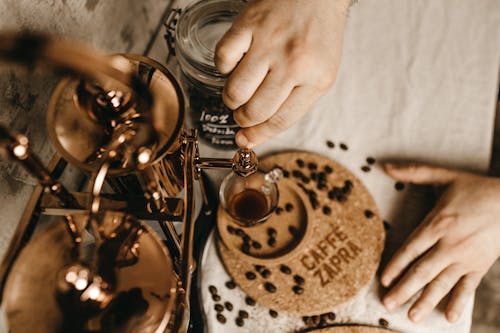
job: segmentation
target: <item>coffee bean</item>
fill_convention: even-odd
[[[280,271],[285,274],[291,274],[292,272],[290,268],[291,267],[289,267],[285,265],[281,265],[280,267]]]
[[[242,238],[243,242],[248,243],[250,243],[251,239],[250,236],[249,236],[245,234]]]
[[[304,184],[308,184],[310,183],[310,179],[305,176],[304,175],[301,179],[301,180]]]
[[[289,178],[290,174],[288,170],[283,170],[283,177],[288,178]]]
[[[319,201],[315,198],[310,198],[310,202],[313,209],[315,210],[320,207]]]
[[[246,254],[250,254],[250,245],[247,243],[243,243],[241,247],[241,251]]]
[[[275,285],[269,282],[266,282],[264,285],[265,290],[271,293],[275,293],[277,289]]]
[[[343,150],[347,151],[348,150],[348,146],[344,143],[340,143],[340,148]]]
[[[255,273],[254,273],[250,271],[249,271],[245,273],[245,277],[249,280],[253,280],[257,278],[256,277]]]
[[[317,169],[317,164],[313,162],[309,162],[307,166],[309,170],[313,171]]]
[[[292,172],[292,176],[296,178],[301,179],[303,177],[303,173],[299,170],[293,170]]]
[[[305,166],[305,164],[303,160],[301,159],[297,159],[296,162],[297,165],[301,168]]]
[[[353,187],[353,185],[352,181],[348,179],[348,181],[347,179],[344,183],[344,187],[351,188]]]
[[[227,226],[227,230],[230,234],[234,234],[236,233],[236,229],[235,228],[231,226]]]
[[[252,241],[251,245],[256,249],[261,249],[262,247],[261,243],[258,243],[260,242],[253,240],[255,241]]]
[[[233,309],[233,304],[229,302],[225,302],[224,304],[225,308],[229,311],[232,311]]]
[[[339,202],[343,202],[347,201],[347,197],[345,195],[341,195],[337,197],[337,201]]]
[[[328,319],[328,320],[333,321],[337,318],[336,317],[335,313],[331,312],[327,312],[329,313],[326,313],[326,315]]]
[[[333,173],[333,168],[330,166],[326,165],[325,167],[324,165],[324,171],[326,174],[330,174]]]
[[[276,239],[274,237],[270,237],[267,242],[267,244],[271,247],[275,247],[276,245]]]
[[[285,209],[287,212],[291,212],[292,211],[294,207],[292,203],[286,203],[285,208]]]
[[[271,271],[267,269],[265,269],[260,273],[262,277],[266,279],[271,275]]]
[[[249,316],[248,312],[244,310],[240,310],[238,313],[238,316],[244,319],[247,319]]]
[[[295,274],[293,278],[296,284],[299,285],[304,285],[305,281],[303,277],[299,275]]]
[[[225,316],[220,313],[218,313],[216,317],[217,319],[220,323],[225,324],[226,322],[227,321]]]
[[[325,182],[326,182],[327,176],[326,172],[319,172],[318,175],[318,180]]]
[[[376,164],[374,163],[376,162],[375,158],[371,157],[367,157],[366,160],[366,162],[370,165]]]
[[[243,237],[247,234],[241,229],[237,228],[235,232],[237,236]]]
[[[236,317],[238,318],[235,318],[235,322],[237,326],[241,327],[244,326],[244,319],[240,317]]]
[[[292,289],[295,294],[299,295],[303,293],[304,291],[305,290],[301,287],[297,285],[294,285]]]
[[[387,232],[391,227],[389,223],[389,222],[384,220],[383,222],[384,228]]]
[[[267,229],[267,232],[268,236],[273,237],[273,238],[277,236],[277,232],[276,229],[270,227],[270,228]]]
[[[326,183],[319,181],[317,185],[317,189],[320,190],[324,190],[328,188],[326,187],[328,187]]]
[[[313,181],[317,181],[317,173],[315,172],[311,172],[310,177]]]
[[[280,215],[283,211],[283,208],[279,207],[278,206],[275,210],[276,215]]]
[[[218,302],[222,299],[221,298],[219,295],[215,294],[213,294],[212,297],[213,301]]]
[[[333,149],[335,146],[334,142],[333,142],[329,140],[328,141],[327,139],[326,144],[328,148]]]
[[[328,216],[331,215],[331,208],[327,206],[323,206],[322,210],[324,214]]]
[[[394,186],[397,191],[403,191],[405,188],[405,184],[401,182],[396,182]]]
[[[371,210],[365,210],[364,213],[365,217],[370,218],[371,218],[375,215],[374,214]]]
[[[363,172],[367,172],[371,171],[371,168],[368,166],[362,166],[361,169]]]
[[[278,312],[277,312],[274,310],[270,309],[269,312],[270,316],[273,318],[279,317],[278,316]]]
[[[254,306],[256,303],[254,299],[248,296],[245,299],[245,303],[250,306]]]
[[[349,195],[352,189],[351,187],[345,187],[345,185],[342,189],[343,194],[345,195]]]
[[[379,321],[380,326],[385,327],[383,328],[387,328],[389,326],[389,322],[385,319],[384,318],[380,318]]]
[[[218,292],[217,288],[215,286],[211,285],[209,287],[209,291],[211,295],[216,295]]]
[[[224,309],[224,307],[220,304],[215,304],[214,307],[215,311],[218,312],[218,313],[223,311]]]
[[[336,198],[336,194],[333,188],[332,190],[328,191],[328,195],[327,193],[329,199],[332,200]]]
[[[289,225],[288,230],[292,236],[297,237],[300,235],[299,231],[296,227],[292,226],[290,226]]]
[[[234,289],[236,287],[236,283],[232,280],[230,280],[226,282],[225,285],[228,289]]]
[[[261,265],[254,265],[255,270],[258,272],[260,272],[265,269],[265,266]]]

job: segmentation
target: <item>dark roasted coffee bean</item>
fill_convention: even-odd
[[[339,145],[341,149],[346,151],[347,149],[348,151],[348,146],[344,143],[340,143],[340,145]]]
[[[296,162],[297,165],[301,168],[305,166],[305,162],[301,159],[297,159]]]
[[[241,237],[245,236],[247,234],[241,229],[237,228],[235,232],[236,234],[237,235]]]
[[[240,310],[238,313],[238,316],[244,319],[247,319],[249,316],[248,312],[244,310]]]
[[[330,174],[333,173],[333,168],[331,166],[327,165],[325,166],[324,167],[324,171],[326,174]]]
[[[248,243],[250,243],[251,239],[250,236],[249,236],[245,234],[242,238],[243,242]]]
[[[326,172],[322,172],[324,171],[318,173],[318,180],[322,181],[326,181],[327,177],[327,176]]]
[[[331,215],[331,208],[327,206],[323,206],[322,211],[324,212],[322,213],[328,216]]]
[[[297,285],[294,285],[292,289],[295,294],[299,295],[303,293],[304,291],[305,290],[301,287]]]
[[[218,313],[223,311],[224,309],[224,307],[220,304],[215,304],[214,307],[215,311],[218,312]]]
[[[220,313],[218,313],[216,317],[217,319],[220,323],[225,324],[226,322],[227,321],[225,316]]]
[[[249,280],[253,280],[256,279],[256,274],[250,271],[249,271],[245,273],[245,277]]]
[[[311,205],[314,210],[315,210],[320,206],[319,201],[315,198],[310,198]]]
[[[272,237],[276,237],[277,236],[277,232],[276,229],[269,227],[271,228],[267,228],[267,232],[268,236]]]
[[[250,244],[247,243],[243,243],[241,246],[241,251],[246,254],[249,254],[250,252]]]
[[[263,271],[260,273],[262,277],[266,279],[271,275],[271,271],[267,269],[263,269],[265,270],[261,270]]]
[[[380,318],[379,321],[380,326],[386,328],[389,326],[389,322],[385,319],[384,318]]]
[[[245,299],[245,303],[250,306],[254,306],[256,303],[254,299],[248,296]]]
[[[290,174],[288,170],[283,170],[283,177],[288,178],[289,178]]]
[[[341,195],[337,197],[337,201],[339,202],[343,202],[347,201],[347,197],[345,195]]]
[[[366,162],[370,165],[376,164],[374,163],[376,162],[375,158],[371,157],[367,157],[366,160]]]
[[[290,226],[289,225],[288,230],[292,236],[296,237],[299,236],[299,231],[296,227],[292,226]]]
[[[405,187],[405,184],[401,182],[396,182],[394,186],[397,191],[403,191]]]
[[[304,175],[301,179],[301,180],[304,184],[308,184],[310,183],[310,179],[305,176]]]
[[[300,178],[298,179],[302,178],[303,174],[300,170],[293,170],[292,172],[292,176],[296,178]]]
[[[387,232],[391,227],[389,223],[389,222],[384,220],[383,222],[384,228]]]
[[[270,316],[273,318],[279,317],[278,316],[278,312],[277,312],[274,310],[270,309],[269,312]]]
[[[272,237],[270,237],[267,242],[267,244],[271,247],[275,247],[276,245],[276,238]]]
[[[261,243],[257,241],[253,240],[255,241],[252,241],[251,245],[256,249],[261,249],[262,247]]]
[[[336,194],[334,190],[333,189],[327,192],[329,193],[327,194],[329,199],[332,200],[336,198]]]
[[[328,319],[328,320],[333,321],[337,318],[336,317],[335,313],[331,312],[327,312],[329,313],[326,313],[326,315]]]
[[[344,186],[342,189],[342,193],[345,195],[349,195],[352,190],[352,188],[347,186]]]
[[[238,327],[240,327],[244,326],[244,319],[240,317],[236,317],[238,318],[235,318],[235,322]]]
[[[236,233],[236,229],[235,228],[231,226],[227,226],[227,230],[230,234],[234,234]]]
[[[285,209],[287,212],[291,212],[292,211],[294,207],[292,203],[286,203],[285,208]]]
[[[304,285],[305,281],[303,277],[297,274],[293,276],[295,283],[298,285]]]
[[[229,302],[225,302],[224,305],[224,306],[228,311],[232,311],[233,309],[233,304]]]
[[[283,212],[283,208],[279,207],[278,206],[275,210],[275,212],[278,216],[279,215]]]
[[[366,210],[365,209],[364,214],[367,218],[371,218],[375,215],[374,214],[371,210]]]
[[[210,285],[209,287],[209,291],[211,295],[214,295],[218,293],[218,292],[217,288],[213,285]]]
[[[255,270],[258,272],[261,272],[264,268],[265,270],[265,266],[261,265],[254,265]]]
[[[315,172],[311,172],[310,177],[313,181],[317,181],[318,177],[317,179],[317,173]]]
[[[308,166],[308,169],[312,171],[317,170],[317,164],[313,162],[309,162],[311,163],[308,163],[307,168]]]
[[[291,267],[289,267],[286,265],[281,265],[280,267],[280,271],[285,274],[291,274],[292,272],[290,268]]]
[[[371,171],[371,168],[368,166],[362,166],[361,169],[363,172],[367,172]]]
[[[271,293],[275,293],[277,289],[275,285],[269,282],[266,282],[264,285],[265,290]]]
[[[213,294],[212,297],[213,301],[218,302],[222,299],[221,298],[219,295],[215,294]]]
[[[317,185],[317,189],[320,190],[324,190],[328,188],[326,183],[319,181]]]
[[[333,149],[335,146],[334,142],[333,142],[329,140],[328,141],[327,139],[326,144],[328,148]]]
[[[236,287],[236,283],[232,280],[230,280],[226,282],[225,285],[228,289],[234,289]]]
[[[352,181],[348,179],[348,181],[347,179],[344,183],[344,187],[351,188],[353,187],[353,185]]]

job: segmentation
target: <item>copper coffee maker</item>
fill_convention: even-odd
[[[5,155],[19,162],[40,181],[26,207],[0,268],[2,306],[11,332],[185,332],[189,329],[191,281],[196,265],[193,255],[195,224],[195,187],[199,187],[203,204],[200,215],[209,216],[215,211],[205,186],[203,169],[214,168],[232,170],[242,177],[257,171],[256,155],[250,150],[238,150],[233,159],[202,158],[199,154],[196,130],[184,130],[185,106],[183,92],[173,75],[160,64],[146,57],[129,54],[106,56],[79,44],[42,35],[2,33],[0,37],[0,61],[53,69],[68,75],[57,86],[51,98],[47,114],[47,130],[57,153],[46,168],[30,150],[28,138],[0,126],[0,145]],[[66,163],[70,163],[90,176],[88,192],[70,192],[57,180]],[[57,219],[32,237],[40,213],[59,215]],[[164,241],[142,220],[155,221],[164,233]],[[182,222],[181,237],[175,229],[175,221]]]

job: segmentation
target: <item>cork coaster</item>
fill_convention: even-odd
[[[373,326],[345,325],[347,326],[335,326],[318,329],[308,330],[303,332],[324,333],[390,333],[390,332],[394,333],[395,331],[379,327]]]
[[[286,179],[293,182],[302,194],[298,197],[303,199],[307,218],[305,232],[297,235],[303,242],[297,240],[298,250],[287,250],[294,255],[274,256],[254,256],[249,260],[249,254],[242,255],[241,248],[221,238],[224,216],[218,217],[219,236],[217,242],[219,253],[225,268],[242,290],[259,303],[274,310],[303,315],[319,314],[354,297],[374,276],[379,263],[384,243],[384,233],[383,224],[373,199],[367,190],[353,174],[339,164],[319,155],[306,152],[286,152],[267,157],[260,162],[260,166],[265,172],[276,166],[283,168]],[[282,225],[280,231],[285,230],[293,211],[287,212],[286,208],[279,214],[274,212],[273,223]],[[267,221],[259,228],[264,232]],[[268,237],[266,234],[255,237]]]

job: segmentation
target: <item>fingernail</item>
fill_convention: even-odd
[[[252,148],[250,147],[249,146],[249,142],[246,136],[240,132],[238,132],[235,138],[235,140],[238,146],[242,148]]]
[[[457,321],[459,317],[457,313],[453,311],[449,311],[451,312],[448,312],[447,317],[450,322],[455,322]]]
[[[420,310],[421,309],[416,308],[415,309],[411,309],[409,313],[409,316],[412,321],[416,323],[420,321],[422,318],[422,314]]]
[[[396,309],[397,305],[395,301],[391,299],[387,298],[385,299],[384,300],[384,304],[386,308],[390,311],[392,311]]]
[[[392,281],[392,280],[393,279],[388,276],[382,276],[381,279],[381,283],[385,288],[389,287]]]

